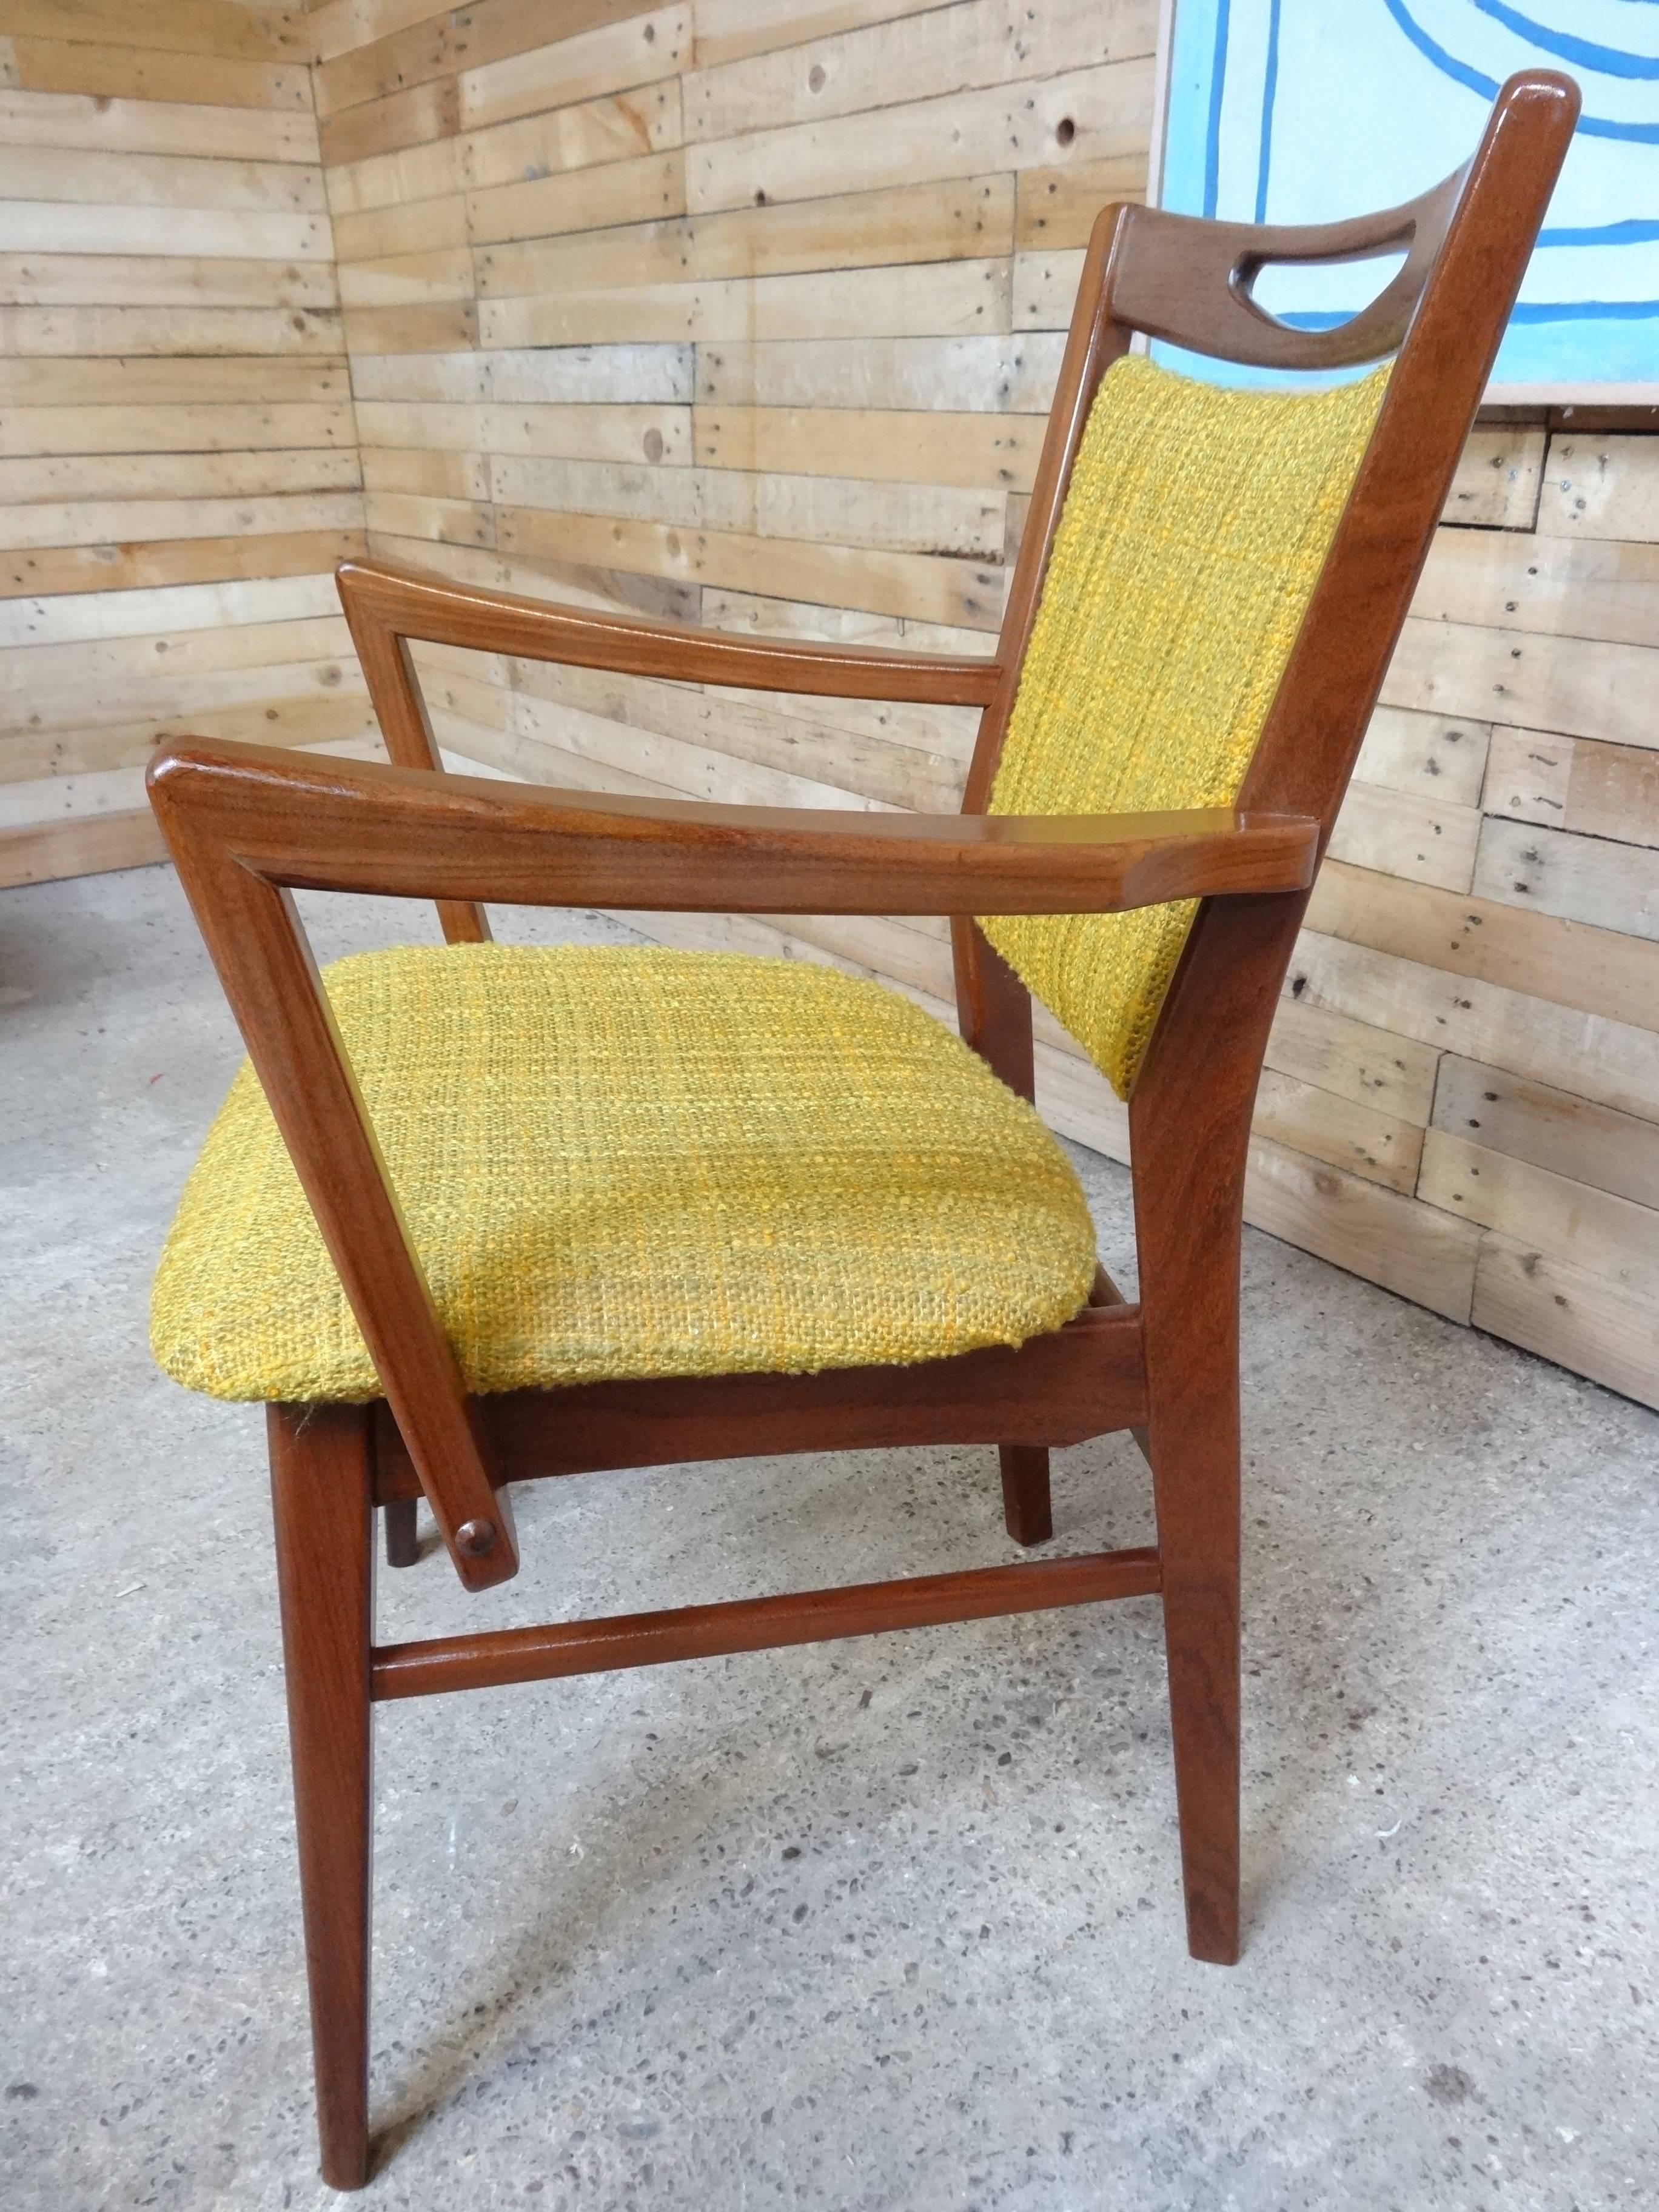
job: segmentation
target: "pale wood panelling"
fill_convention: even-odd
[[[1654,1375],[1659,1369],[1659,1312],[1651,1298],[1633,1297],[1601,1273],[1577,1268],[1534,1246],[1489,1232],[1480,1240],[1471,1319],[1478,1326],[1649,1404],[1654,1402]]]
[[[1659,846],[1659,752],[1528,730],[1495,731],[1486,785],[1486,811],[1502,818],[1535,823],[1591,836],[1647,847]]]
[[[0,146],[132,155],[181,155],[233,161],[317,163],[320,158],[314,119],[308,108],[298,113],[283,107],[212,104],[204,99],[185,102],[0,88]]]
[[[146,9],[82,0],[73,8],[0,0],[8,82],[0,88],[0,642],[6,704],[0,730],[0,880],[16,881],[156,859],[161,848],[142,796],[142,768],[163,737],[189,730],[295,744],[373,744],[374,728],[327,571],[365,542],[361,471],[302,16],[210,0],[162,0]]]
[[[752,131],[738,138],[688,148],[685,167],[686,204],[695,211],[742,206],[763,195],[766,202],[818,198],[842,189],[851,177],[870,188],[1026,167],[1146,153],[1152,64],[1148,56],[1007,87],[956,93],[828,121]]]
[[[308,67],[188,52],[160,51],[135,43],[106,43],[87,33],[69,39],[59,16],[54,35],[0,34],[8,82],[27,91],[174,104],[214,104],[245,109],[313,112]],[[118,29],[103,28],[116,41],[134,38],[134,21],[124,21]],[[136,20],[143,11],[128,7],[124,15]]]
[[[1051,0],[1041,9],[1012,11],[998,0],[963,0],[960,5],[927,9],[833,36],[812,38],[747,59],[692,71],[684,84],[686,137],[694,141],[717,140],[884,107],[950,91],[1002,86],[1127,58],[1142,58],[1152,50],[1157,31],[1156,0]]]

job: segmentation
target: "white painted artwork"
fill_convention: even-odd
[[[1473,151],[1497,87],[1516,69],[1544,64],[1574,76],[1583,91],[1583,114],[1498,362],[1492,398],[1659,401],[1659,0],[1171,0],[1164,27],[1158,203],[1182,212],[1282,224],[1327,222],[1414,198]],[[1375,263],[1274,274],[1257,295],[1273,313],[1316,326],[1338,322],[1375,293],[1385,271]]]

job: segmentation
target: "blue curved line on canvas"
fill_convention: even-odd
[[[1632,218],[1601,226],[1564,226],[1543,228],[1538,235],[1538,247],[1594,246],[1633,245],[1659,241],[1659,220]]]
[[[1206,126],[1203,216],[1212,220],[1217,214],[1218,194],[1220,128],[1229,30],[1230,0],[1217,0],[1215,40]]]
[[[1517,303],[1510,319],[1513,325],[1532,325],[1574,320],[1633,320],[1659,318],[1659,301],[1632,301]],[[1311,331],[1334,329],[1354,319],[1351,313],[1326,310],[1290,310],[1274,313],[1274,319],[1291,328]]]
[[[1270,0],[1265,63],[1261,127],[1255,219],[1257,225],[1266,222],[1269,169],[1272,154],[1273,117],[1279,68],[1282,0]]]
[[[1408,13],[1402,0],[1382,0],[1389,14],[1410,43],[1444,75],[1488,100],[1495,98],[1500,88],[1498,82],[1453,56],[1427,33]],[[1582,115],[1577,128],[1586,136],[1650,144],[1659,143],[1659,124],[1633,123]]]
[[[1519,302],[1510,314],[1511,324],[1521,325],[1578,320],[1634,320],[1659,317],[1659,301],[1589,301],[1568,302]]]
[[[1537,21],[1505,3],[1507,0],[1471,0],[1474,8],[1506,28],[1528,39],[1543,50],[1577,66],[1595,70],[1603,74],[1633,79],[1659,79],[1659,58],[1635,54],[1588,40]]]

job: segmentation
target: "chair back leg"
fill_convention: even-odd
[[[1008,1535],[1016,1542],[1027,1547],[1047,1540],[1054,1535],[1048,1448],[1004,1444],[999,1447],[1006,1524]]]
[[[386,1564],[392,1568],[405,1568],[417,1564],[420,1557],[416,1499],[408,1498],[391,1502],[384,1507]]]
[[[368,2124],[372,1799],[370,1675],[374,1554],[369,1418],[362,1407],[270,1407],[267,1413],[298,1844],[323,2179],[336,2189],[356,2189],[368,2178]]]

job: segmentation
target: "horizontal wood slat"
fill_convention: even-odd
[[[1152,1594],[1163,1588],[1158,1553],[1144,1548],[1027,1562],[953,1573],[534,1628],[483,1632],[375,1648],[371,1659],[371,1696],[380,1701],[698,1658]]]
[[[0,729],[0,878],[14,882],[149,863],[164,856],[141,779],[156,745],[183,732],[372,750],[378,741],[328,571],[366,541],[361,467],[303,15],[188,0],[131,8],[111,0],[14,0],[4,11],[0,82],[0,652],[6,698]]]

